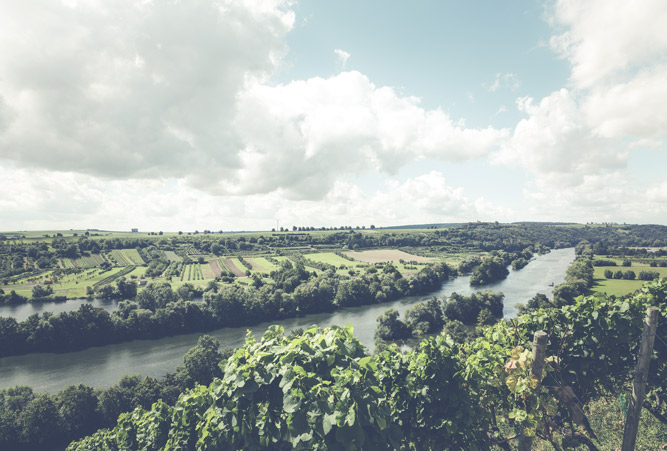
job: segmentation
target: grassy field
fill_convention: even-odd
[[[308,259],[316,262],[329,264],[339,268],[342,266],[349,267],[355,267],[355,262],[350,261],[332,252],[323,252],[321,253],[312,253],[304,254],[304,257]]]
[[[165,258],[173,262],[178,262],[182,261],[182,258],[179,256],[173,251],[167,250],[168,251],[164,251]]]
[[[411,262],[413,261],[423,263],[435,262],[438,259],[431,257],[424,257],[407,253],[397,249],[379,249],[375,250],[369,250],[358,252],[354,251],[344,252],[345,255],[355,260],[371,264],[389,262],[394,263],[398,263],[402,260],[406,262]]]
[[[596,256],[595,260],[611,260],[617,262],[617,266],[603,267],[596,266],[594,269],[594,284],[591,291],[606,293],[611,295],[620,296],[631,293],[642,287],[646,281],[639,280],[611,279],[605,278],[604,271],[608,269],[614,272],[632,270],[638,276],[641,271],[658,272],[661,277],[667,277],[667,267],[651,267],[649,264],[632,261],[630,267],[621,266],[623,259],[604,257],[606,256]]]

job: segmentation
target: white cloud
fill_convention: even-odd
[[[667,2],[645,0],[630,2],[593,0],[585,2],[562,0],[555,3],[548,17],[556,31],[551,40],[551,47],[571,64],[570,87],[552,93],[538,102],[531,98],[518,98],[517,107],[528,116],[517,124],[510,139],[501,146],[493,161],[509,165],[520,165],[534,177],[524,192],[532,207],[532,214],[543,219],[569,218],[579,220],[618,220],[619,215],[640,220],[665,213],[664,208],[656,208],[655,200],[659,198],[662,188],[642,189],[642,180],[631,180],[626,168],[634,148],[664,148],[664,137],[667,133],[667,75]]]
[[[572,69],[571,80],[576,88],[592,88],[601,82],[612,83],[630,76],[645,65],[652,65],[665,62],[667,58],[667,3],[661,0],[637,0],[630,2],[622,0],[592,0],[584,2],[572,0],[558,0],[549,14],[549,18],[554,27],[561,30],[551,38],[551,47],[570,62]]]
[[[564,88],[546,97],[536,104],[533,98],[521,98],[516,102],[519,109],[528,115],[528,119],[522,119],[517,125],[511,138],[501,146],[501,151],[494,156],[495,161],[509,165],[520,164],[538,177],[548,174],[558,173],[565,177],[572,183],[583,180],[582,176],[611,168],[617,168],[625,165],[627,155],[623,152],[619,152],[613,142],[595,135],[590,130],[573,94]]]
[[[46,0],[27,2],[1,2],[0,8],[0,95],[12,115],[8,125],[4,114],[5,131],[0,130],[0,157],[23,165],[73,171],[114,178],[184,176],[204,169],[221,170],[238,166],[238,139],[230,125],[235,113],[235,97],[249,83],[266,80],[275,69],[286,50],[284,36],[292,27],[294,15],[282,1],[228,1],[196,0],[185,2],[141,2],[126,0],[108,3],[94,0],[64,3]]]
[[[257,84],[239,96],[239,114],[235,123],[246,146],[241,154],[241,168],[219,185],[221,191],[240,194],[267,192],[282,188],[286,195],[295,198],[318,198],[328,191],[337,176],[342,173],[360,173],[370,170],[392,174],[408,162],[423,158],[432,158],[450,161],[459,161],[482,157],[506,135],[507,131],[490,128],[470,129],[454,121],[441,110],[425,110],[419,106],[419,100],[413,97],[401,97],[392,88],[375,86],[368,78],[359,72],[351,71],[327,79],[315,78],[274,87]]]
[[[580,104],[585,119],[593,132],[603,137],[636,139],[653,138],[667,134],[667,104],[663,101],[667,96],[667,26],[667,3],[660,0],[640,0],[629,2],[618,0],[593,0],[586,2],[559,0],[551,10],[549,19],[553,26],[560,31],[551,38],[551,47],[570,62],[571,68],[570,84],[573,90],[580,93]]]
[[[656,185],[649,188],[646,194],[649,200],[658,204],[662,204],[663,210],[667,210],[667,181],[663,181],[662,183]]]
[[[334,52],[337,58],[337,61],[340,67],[343,69],[345,68],[348,60],[351,54],[341,49],[335,49]]]
[[[667,72],[667,64],[663,64],[644,69],[627,82],[617,83],[613,85],[593,88],[583,102],[582,108],[586,115],[586,120],[592,124],[595,133],[601,136],[619,138],[627,137],[641,139],[658,137],[667,135]]]
[[[469,129],[438,109],[424,110],[416,98],[398,95],[391,87],[378,87],[359,72],[343,72],[329,79],[315,78],[274,87],[266,83],[286,52],[285,36],[295,23],[289,0],[158,2],[119,1],[111,4],[94,0],[64,3],[41,0],[0,5],[0,83],[0,159],[23,166],[86,174],[115,180],[184,178],[190,186],[216,194],[246,195],[278,191],[293,198],[321,199],[341,174],[356,174],[366,171],[396,172],[404,163],[425,157],[456,161],[481,157],[508,132],[491,128]],[[341,49],[335,50],[342,64],[350,55]]]
[[[487,87],[489,92],[495,92],[502,88],[503,89],[507,89],[511,91],[515,91],[519,89],[521,85],[520,81],[515,74],[511,73],[497,73],[494,82]]]
[[[3,212],[2,230],[93,228],[125,230],[135,227],[145,230],[183,231],[204,230],[268,230],[275,226],[276,218],[282,226],[387,225],[459,221],[509,219],[511,214],[481,198],[471,200],[461,188],[448,185],[443,175],[435,171],[418,176],[400,183],[387,179],[371,192],[366,192],[353,183],[337,181],[323,199],[315,201],[288,200],[278,192],[240,196],[219,197],[199,191],[176,179],[160,180],[135,179],[120,181],[104,181],[88,175],[32,169],[0,168],[0,208]]]

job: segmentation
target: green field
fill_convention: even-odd
[[[621,265],[623,259],[603,256],[596,256],[595,260],[611,260],[617,262],[617,266],[600,267],[596,266],[594,269],[594,277],[595,281],[591,291],[605,293],[612,295],[619,296],[631,293],[641,288],[646,281],[639,280],[611,279],[605,278],[604,271],[608,269],[614,272],[632,270],[638,276],[641,271],[658,272],[661,277],[667,277],[667,267],[651,267],[649,264],[632,261],[630,267],[625,267]]]
[[[182,261],[182,258],[175,253],[176,252],[169,250],[165,250],[164,253],[166,259],[172,262],[178,262]]]
[[[337,268],[344,266],[348,268],[352,268],[356,266],[357,262],[351,261],[344,258],[332,252],[322,252],[320,253],[312,253],[304,254],[304,257],[308,259],[316,262],[329,264],[334,266]]]

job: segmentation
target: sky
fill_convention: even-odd
[[[667,6],[664,0],[439,1],[193,0],[32,0],[28,2],[0,0],[0,231],[96,228],[110,230],[178,231],[211,230],[268,230],[277,226],[377,226],[478,221],[531,221],[648,223],[667,224]]]

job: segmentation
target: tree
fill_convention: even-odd
[[[51,286],[49,286],[43,287],[42,285],[38,284],[33,287],[32,292],[32,298],[34,299],[38,299],[45,298],[53,294],[53,290]]]
[[[69,438],[73,438],[88,434],[95,430],[99,427],[99,416],[97,411],[98,399],[92,387],[81,384],[77,386],[70,386],[59,392],[56,398],[56,403],[62,419],[63,430]]]
[[[436,297],[428,301],[419,303],[405,313],[406,324],[412,331],[418,335],[428,334],[441,331],[445,321],[441,303]],[[419,323],[423,325],[418,327]]]
[[[137,294],[137,287],[136,283],[132,281],[128,281],[125,277],[121,277],[116,281],[117,286],[117,290],[118,296],[122,299],[134,299]]]
[[[375,337],[384,340],[389,340],[387,341],[404,339],[410,336],[410,330],[406,325],[406,324],[399,319],[399,313],[394,309],[389,309],[384,312],[376,319],[377,323],[375,334]]]
[[[496,321],[496,319],[487,308],[483,308],[478,315],[477,320],[477,325],[480,326],[485,326],[494,324]]]
[[[450,336],[455,342],[460,343],[464,343],[467,338],[467,332],[465,327],[463,323],[457,320],[453,320],[447,322],[443,330],[443,334]]]
[[[183,361],[184,372],[191,381],[204,385],[208,385],[216,377],[221,378],[223,374],[218,363],[223,359],[223,355],[219,350],[220,344],[218,340],[208,335],[202,335],[198,340],[197,345],[189,350],[185,355]]]
[[[49,394],[44,393],[38,395],[31,401],[27,405],[24,410],[20,413],[18,421],[21,426],[23,440],[29,443],[33,443],[43,447],[49,444],[60,441],[63,435],[62,426],[62,419],[59,411],[53,399]]]
[[[505,279],[509,273],[504,261],[499,257],[493,257],[482,260],[482,263],[473,269],[470,279],[470,284],[473,286],[483,285]]]

